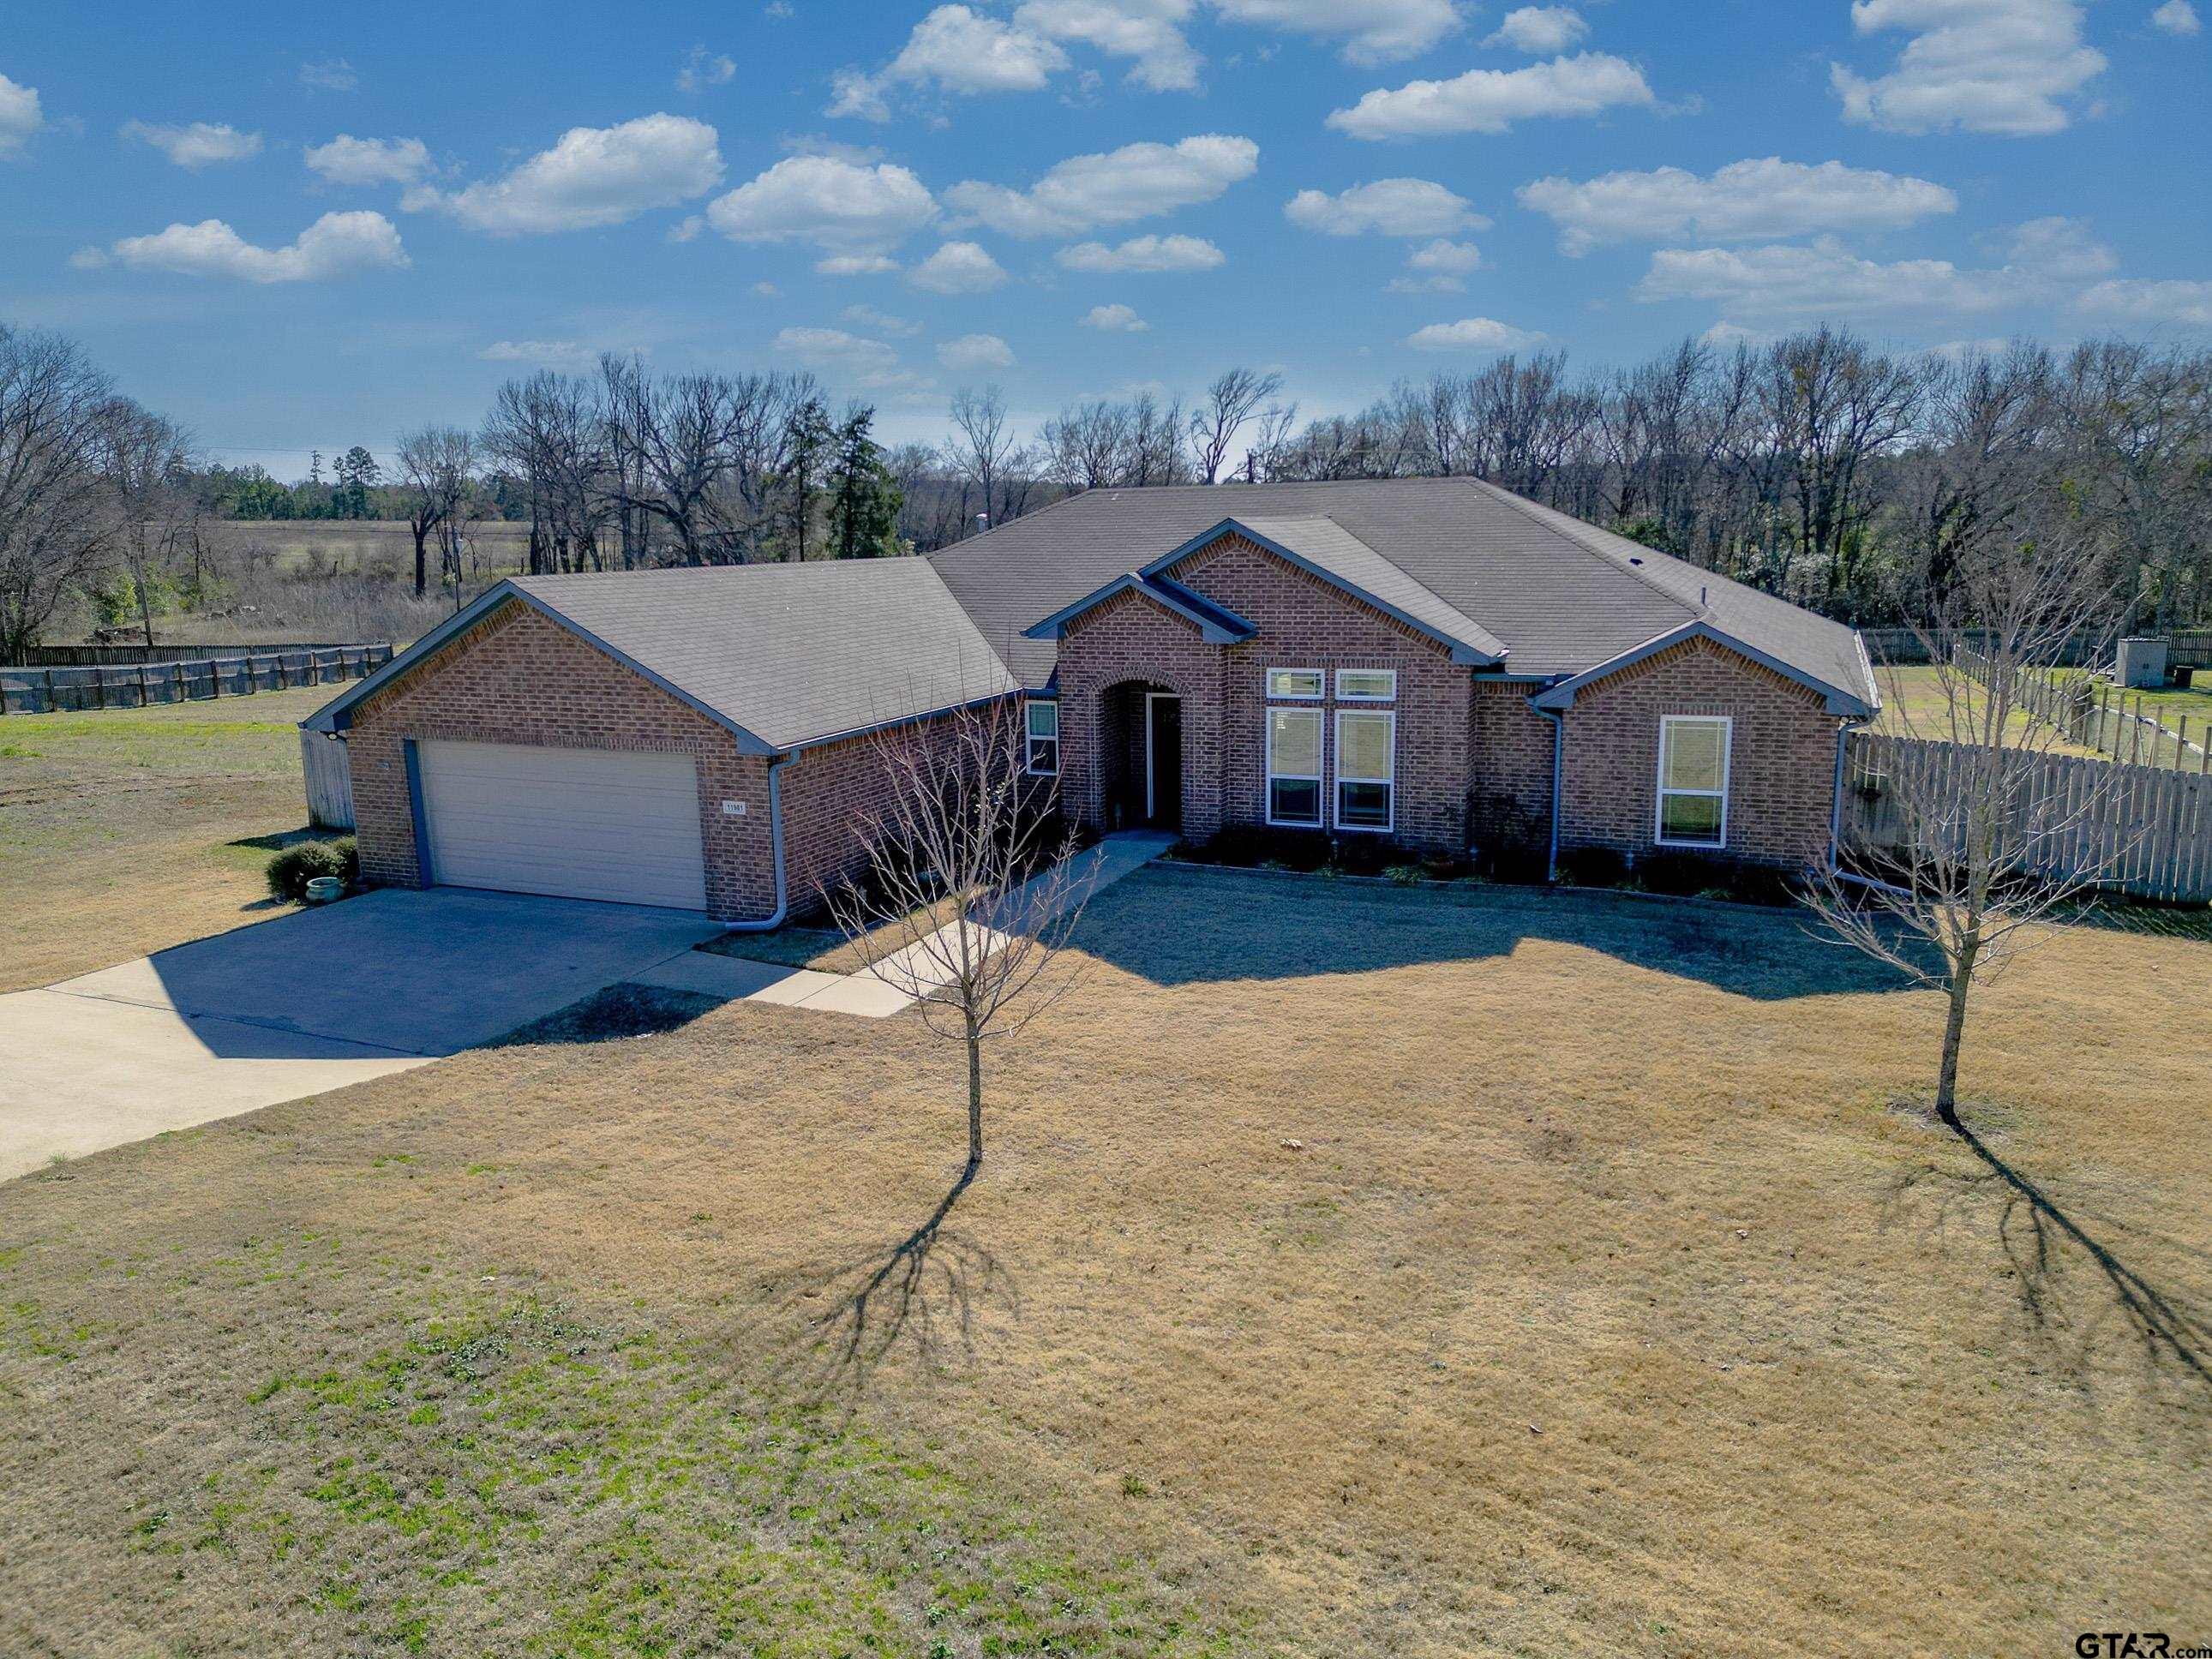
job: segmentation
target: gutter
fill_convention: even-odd
[[[787,916],[789,907],[786,849],[780,776],[784,769],[799,759],[797,750],[780,754],[769,762],[767,771],[769,787],[775,900],[774,910],[765,918],[726,924],[726,932],[744,933],[766,933],[782,926]]]

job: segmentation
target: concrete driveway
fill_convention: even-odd
[[[0,995],[0,1181],[68,1158],[406,1069],[495,1038],[610,984],[635,978],[720,930],[701,916],[678,911],[446,889],[426,891],[383,890],[192,943],[38,990]]]

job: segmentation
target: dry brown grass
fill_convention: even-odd
[[[722,1532],[668,1567],[658,1609],[694,1607],[714,1565],[786,1561],[793,1530],[835,1545],[839,1573],[887,1538],[972,1538],[961,1516],[1018,1512],[1033,1529],[994,1582],[1025,1578],[1039,1555],[1119,1565],[1167,1621],[1109,1623],[1091,1651],[1162,1650],[1202,1630],[1212,1651],[1666,1655],[2068,1651],[2079,1629],[2212,1630],[2212,1389],[2167,1349],[2147,1346],[2096,1263],[2061,1237],[2039,1263],[2015,1189],[1893,1102],[1924,1081],[1940,1012],[1806,937],[1793,917],[1629,899],[1476,890],[1443,893],[1155,869],[1094,904],[1087,986],[996,1061],[988,1163],[930,1236],[960,1153],[960,1058],[907,1018],[877,1024],[739,1003],[636,1038],[526,1042],[122,1151],[0,1188],[0,1631],[39,1632],[56,1652],[167,1640],[198,1650],[370,1646],[427,1619],[427,1651],[479,1651],[544,1604],[650,1575],[624,1540],[710,1502]],[[1967,1093],[1992,1152],[2185,1319],[2212,1299],[2212,1049],[2201,1041],[2209,944],[2070,928],[1987,996],[1967,1040]],[[661,1419],[657,1366],[565,1340],[615,1390],[589,1411],[529,1419],[549,1468],[611,1468],[599,1504],[544,1487],[471,1574],[440,1582],[434,1528],[356,1500],[366,1466],[446,1506],[486,1453],[478,1419],[410,1427],[428,1385],[364,1357],[407,1352],[427,1304],[520,1295],[705,1358],[707,1396],[827,1397],[896,1463],[925,1447],[960,1482],[930,1526],[855,1483],[825,1508],[702,1480],[650,1508],[603,1455],[606,1423]],[[971,1652],[1018,1628],[885,1595],[883,1650]],[[818,1609],[723,1625],[746,1650],[838,1651]],[[887,1268],[848,1362],[855,1291]],[[644,1650],[634,1632],[571,1650]]]
[[[234,843],[301,829],[306,818],[295,724],[338,693],[335,686],[129,709],[0,718],[0,992],[40,985],[282,912],[268,901],[263,875],[269,851]]]

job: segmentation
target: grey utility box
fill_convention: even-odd
[[[2132,689],[2156,689],[2164,685],[2166,675],[2169,641],[2161,637],[2130,637],[2119,641],[2114,676],[2118,685]]]

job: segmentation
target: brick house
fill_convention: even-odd
[[[1604,845],[1630,858],[1671,847],[1794,867],[1831,856],[1844,730],[1879,708],[1871,668],[1853,630],[1472,479],[1092,490],[928,558],[528,578],[501,584],[306,723],[349,746],[364,874],[384,884],[477,885],[696,908],[736,925],[769,926],[855,865],[863,813],[882,776],[876,734],[944,722],[959,708],[1019,698],[1031,771],[1055,780],[1065,810],[1097,828],[1165,826],[1198,841],[1235,828],[1369,836],[1453,854],[1516,841],[1555,862],[1562,848]]]

